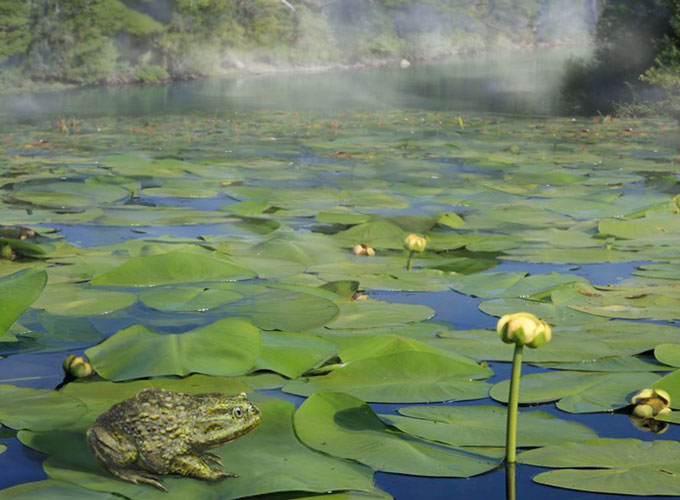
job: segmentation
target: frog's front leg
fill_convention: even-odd
[[[137,469],[138,451],[133,441],[125,434],[105,427],[96,423],[87,430],[87,438],[89,446],[100,464],[111,473],[121,479],[137,484],[142,483],[154,486],[162,490],[168,490],[158,481],[158,477]]]
[[[208,462],[216,463],[213,453],[205,456],[186,454],[174,457],[170,465],[170,472],[181,475],[193,477],[201,479],[214,480],[231,477],[237,477],[237,475],[226,472],[220,468],[216,467],[211,467]]]

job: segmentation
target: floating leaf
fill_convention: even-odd
[[[188,498],[199,498],[203,500],[228,500],[277,492],[294,491],[322,492],[349,490],[373,491],[372,471],[364,466],[324,455],[311,450],[299,442],[294,433],[292,420],[294,409],[293,404],[282,400],[270,399],[257,404],[266,417],[256,430],[213,451],[221,457],[227,470],[236,474],[238,478],[212,482],[180,477],[164,477],[163,482],[169,492],[159,491],[150,486],[142,486],[119,480],[101,468],[88,448],[83,432],[67,432],[63,431],[39,433],[23,431],[18,436],[24,444],[49,455],[43,466],[48,475],[54,479],[71,483],[97,491],[111,492],[127,498],[180,500]]]
[[[146,306],[160,311],[177,312],[194,312],[210,310],[222,305],[235,302],[243,298],[242,294],[234,290],[233,284],[216,283],[206,286],[157,287],[140,294],[140,301]]]
[[[78,209],[123,200],[129,197],[129,192],[124,188],[110,184],[81,183],[73,182],[52,182],[48,184],[22,186],[13,190],[11,195],[14,199],[37,206],[58,209]]]
[[[128,307],[137,301],[137,296],[133,294],[100,289],[86,288],[72,284],[59,284],[48,286],[38,300],[32,306],[37,309],[43,309],[51,314],[67,316],[80,316],[108,314],[114,311]]]
[[[680,344],[672,343],[664,343],[656,346],[654,353],[654,357],[662,363],[675,367],[680,367]]]
[[[224,318],[206,326],[185,333],[173,334],[160,333],[139,325],[120,331],[97,346],[90,348],[86,352],[96,372],[105,378],[117,381],[152,376],[167,375],[185,376],[191,373],[201,373],[213,375],[230,376],[245,374],[253,367],[260,353],[260,338],[258,329],[246,320],[239,318]]]
[[[58,500],[62,499],[77,500],[120,500],[119,496],[110,493],[102,492],[97,492],[65,482],[52,480],[45,480],[35,482],[20,484],[0,491],[0,500]]]
[[[391,415],[381,415],[381,419],[403,431],[431,441],[436,441],[455,446],[505,446],[507,409],[496,406],[478,405],[480,406],[413,406],[400,408],[399,412],[403,417]],[[517,441],[519,447],[535,447],[571,441],[582,441],[597,437],[596,433],[584,425],[571,421],[559,419],[546,412],[535,410],[519,412]]]
[[[310,397],[300,406],[295,415],[295,430],[300,439],[308,446],[327,454],[354,460],[380,471],[414,475],[449,477],[470,477],[495,468],[500,463],[498,459],[488,455],[421,441],[406,434],[391,432],[366,403],[347,394],[327,392],[319,392]]]
[[[47,281],[47,273],[44,271],[23,270],[0,278],[0,296],[2,299],[0,302],[0,338],[4,335],[12,325],[24,312],[40,295]]]
[[[369,301],[354,301],[344,302],[339,305],[340,313],[337,319],[326,327],[333,329],[353,328],[358,329],[372,328],[390,326],[404,323],[421,322],[435,315],[435,311],[427,306],[408,304],[401,304],[373,300]]]
[[[301,331],[324,326],[338,316],[338,307],[326,297],[329,293],[317,293],[312,289],[302,288],[303,291],[280,289],[273,288],[246,298],[240,302],[228,305],[221,309],[228,313],[249,317],[255,325],[263,329],[289,331]]]
[[[572,413],[584,413],[609,411],[630,405],[628,396],[637,391],[649,386],[660,378],[656,375],[649,373],[598,373],[576,372],[548,372],[528,375],[521,378],[520,387],[519,403],[524,404],[557,401],[557,407],[564,411]],[[507,402],[509,389],[509,379],[496,384],[491,388],[490,395],[493,399],[502,402]]]
[[[0,421],[3,425],[15,429],[22,429],[43,430],[52,429],[77,420],[87,412],[87,408],[80,400],[56,391],[50,391],[0,384]]]
[[[131,258],[122,265],[112,270],[99,275],[92,279],[91,284],[99,286],[153,286],[177,283],[186,283],[208,281],[230,281],[255,277],[252,272],[244,268],[228,262],[205,255],[175,251],[176,252]]]
[[[489,370],[444,356],[425,352],[407,351],[382,356],[359,359],[336,368],[328,375],[303,378],[289,382],[283,388],[284,392],[300,395],[308,396],[317,391],[341,391],[371,402],[397,402],[406,403],[467,400],[483,398],[487,395],[489,387],[487,383],[469,380],[489,376]]]
[[[524,452],[518,457],[518,461],[527,464],[545,467],[563,468],[563,470],[544,472],[534,477],[535,482],[552,486],[577,490],[626,495],[659,495],[680,496],[680,482],[676,479],[680,471],[680,443],[673,441],[656,441],[646,442],[633,439],[611,439],[601,438],[579,443],[566,443]]]
[[[262,352],[254,368],[274,371],[282,374],[290,378],[296,378],[309,370],[318,366],[335,355],[336,349],[335,344],[311,335],[288,332],[261,332],[262,346]]]
[[[634,355],[653,349],[658,345],[665,342],[672,342],[677,339],[677,329],[671,326],[629,321],[606,321],[574,326],[554,328],[553,340],[539,349],[525,350],[524,357],[526,361],[538,363],[547,362],[587,362],[606,357]],[[498,341],[498,337],[495,331],[485,330],[441,332],[437,334],[441,339],[431,340],[427,343],[444,349],[453,351],[479,360],[510,361],[512,357],[512,350]]]
[[[676,370],[659,379],[649,386],[656,389],[663,389],[668,393],[671,399],[671,408],[676,409],[680,409],[680,370]]]

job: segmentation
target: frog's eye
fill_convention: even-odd
[[[233,410],[233,415],[237,418],[241,418],[243,413],[241,407],[235,407]]]

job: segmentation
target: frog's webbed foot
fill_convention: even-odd
[[[174,458],[170,467],[170,472],[182,475],[201,479],[214,480],[237,476],[234,474],[223,471],[220,466],[216,468],[217,460],[222,461],[216,455],[209,453],[201,456],[191,455],[181,455]],[[213,462],[213,467],[208,463]]]
[[[167,488],[159,481],[159,477],[146,472],[113,468],[109,468],[110,472],[119,478],[136,484],[147,484],[155,487],[163,491],[168,492]]]

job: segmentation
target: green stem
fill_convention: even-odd
[[[514,349],[512,371],[510,382],[510,388],[508,406],[508,412],[506,432],[506,462],[513,465],[516,461],[516,438],[517,428],[518,404],[523,348],[523,344],[516,344]]]
[[[411,251],[410,250],[407,262],[407,266],[406,269],[410,271],[412,267],[412,260],[414,253],[415,252]]]
[[[506,463],[506,500],[516,500],[516,463]]]

